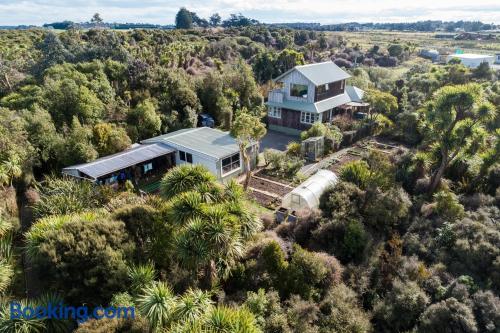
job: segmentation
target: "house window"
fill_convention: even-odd
[[[311,124],[320,120],[320,115],[316,113],[306,112],[301,112],[301,123],[304,123]]]
[[[143,165],[144,173],[145,174],[149,171],[153,169],[153,166],[152,161],[151,163],[145,164]]]
[[[268,116],[274,118],[281,118],[281,108],[277,107],[272,107],[271,105],[268,110]]]
[[[307,98],[308,90],[308,85],[296,84],[291,83],[290,91],[290,95],[294,97]]]
[[[328,91],[329,89],[329,84],[327,84],[329,83],[325,84],[325,91]]]
[[[236,170],[240,168],[240,153],[237,153],[223,159],[222,160],[222,173],[223,175],[228,173],[234,170]]]
[[[179,151],[179,159],[182,161],[187,161],[185,162],[191,163],[193,162],[192,155],[192,154],[184,152],[185,151]]]
[[[340,89],[343,90],[344,88],[345,81],[343,80],[341,81],[341,85]]]

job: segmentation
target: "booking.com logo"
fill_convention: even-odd
[[[91,312],[87,306],[80,306],[76,307],[63,305],[63,303],[55,304],[50,303],[46,305],[33,307],[29,306],[24,306],[16,301],[10,302],[10,319],[37,319],[74,320],[82,323],[90,319],[114,318],[135,319],[135,307],[95,307]]]

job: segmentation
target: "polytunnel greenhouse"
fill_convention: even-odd
[[[319,201],[320,197],[327,188],[336,184],[338,180],[337,176],[332,171],[326,170],[319,170],[318,172],[309,178],[289,193],[283,197],[282,204],[283,207],[288,208],[292,210],[311,209],[317,208],[319,205]]]

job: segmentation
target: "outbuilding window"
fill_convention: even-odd
[[[222,162],[222,173],[223,175],[229,173],[234,170],[236,170],[240,168],[240,155],[241,154],[237,153],[223,159]]]
[[[185,151],[179,151],[179,159],[186,162],[191,163],[193,162],[192,155],[192,154],[184,152]]]

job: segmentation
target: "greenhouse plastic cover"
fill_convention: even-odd
[[[338,179],[334,172],[327,170],[319,170],[319,171],[286,195],[284,197],[282,201],[282,206],[293,210],[308,209],[313,209],[318,207],[320,197],[327,188],[333,186],[337,183]]]

